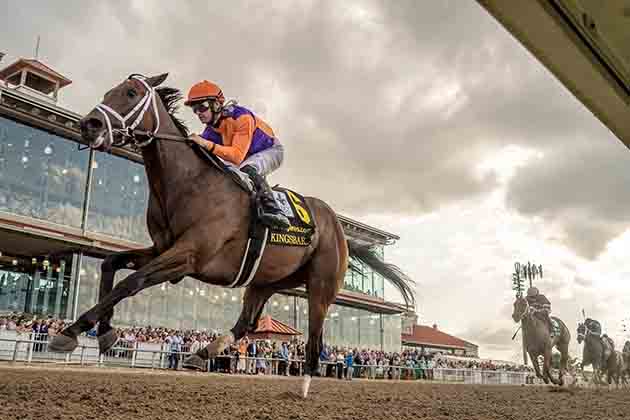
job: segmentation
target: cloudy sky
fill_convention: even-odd
[[[285,164],[272,179],[328,201],[336,211],[400,235],[402,239],[385,254],[417,280],[420,321],[480,344],[483,357],[515,358],[520,346],[512,341],[510,274],[515,261],[534,261],[545,266],[545,277],[537,285],[551,298],[554,312],[565,320],[573,333],[582,308],[602,321],[608,333],[619,340],[625,338],[621,325],[630,301],[628,248],[630,152],[501,26],[473,1],[329,1],[231,1],[228,8],[218,2],[109,1],[105,2],[65,1],[62,8],[58,4],[19,0],[2,4],[9,9],[0,14],[0,49],[8,54],[5,61],[33,54],[37,34],[42,36],[40,58],[75,82],[61,94],[62,105],[79,113],[88,112],[106,91],[131,73],[155,74],[169,71],[168,85],[184,89],[202,78],[219,82],[225,93],[269,120],[287,149]],[[186,109],[183,114],[197,132],[201,127]]]

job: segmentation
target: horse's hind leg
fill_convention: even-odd
[[[303,284],[303,279],[300,277],[298,272],[292,276],[268,286],[249,286],[244,293],[242,310],[237,322],[229,334],[218,337],[215,341],[206,346],[184,360],[183,367],[197,369],[204,369],[205,365],[205,361],[221,353],[224,349],[235,341],[240,339],[255,329],[257,325],[265,304],[272,295],[278,291],[297,287]]]
[[[133,250],[111,254],[105,258],[101,266],[101,277],[99,295],[99,303],[113,288],[115,273],[119,270],[125,268],[136,270],[140,269],[149,262],[157,255],[154,247],[150,247],[143,249]],[[111,309],[100,318],[98,322],[97,333],[100,353],[104,353],[112,347],[116,342],[117,338],[111,324],[111,320],[115,311]]]
[[[338,293],[341,288],[346,270],[348,266],[348,252],[347,243],[341,226],[334,215],[330,210],[331,217],[330,221],[332,225],[325,226],[321,231],[323,233],[319,241],[319,246],[310,262],[306,281],[307,285],[309,310],[309,333],[306,345],[304,380],[302,394],[306,399],[310,384],[311,376],[319,372],[319,359],[323,344],[323,326],[330,305],[335,302]]]

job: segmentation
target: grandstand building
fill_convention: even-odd
[[[81,116],[58,105],[59,92],[73,82],[37,59],[19,59],[0,71],[0,312],[18,311],[69,319],[73,319],[97,302],[101,260],[110,252],[146,247],[150,242],[145,223],[145,213],[149,192],[141,157],[131,151],[117,150],[110,154],[82,150],[78,122]],[[239,315],[243,290],[218,288],[187,278],[177,285],[165,284],[145,291],[117,305],[115,321],[116,326],[147,325],[186,329],[226,331],[231,328]],[[384,299],[384,278],[362,266],[362,272],[348,271],[343,290],[329,312],[325,327],[325,341],[330,344],[398,351],[401,347],[401,307]],[[302,332],[307,330],[307,306],[303,290],[297,289],[272,296],[264,313]],[[339,216],[347,235],[375,247],[383,255],[384,247],[398,240],[397,236],[343,216]],[[118,279],[130,272],[117,273]]]

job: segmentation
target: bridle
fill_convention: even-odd
[[[137,80],[145,87],[146,91],[141,100],[125,115],[121,115],[116,111],[103,103],[96,105],[95,109],[101,113],[105,120],[107,128],[107,132],[112,146],[122,147],[132,141],[134,146],[142,148],[148,145],[156,138],[173,141],[184,142],[188,139],[184,137],[165,134],[157,135],[160,128],[160,120],[159,111],[157,105],[157,94],[155,88],[148,84],[146,77],[138,74],[133,74],[129,76],[128,80]],[[145,131],[136,129],[143,119],[151,107],[155,118],[155,126],[152,131]],[[120,122],[121,128],[113,128],[111,116]],[[114,139],[114,134],[121,135],[122,141],[116,142]],[[99,143],[92,147],[98,148],[102,143],[102,137],[96,141]],[[128,121],[137,114],[136,118],[128,125]],[[147,138],[140,142],[139,136]]]
[[[519,322],[523,320],[526,316],[528,316],[531,310],[531,308],[527,299],[523,299],[525,303],[525,307],[522,314],[521,314],[519,318]]]

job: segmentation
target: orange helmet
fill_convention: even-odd
[[[201,101],[207,99],[212,99],[217,100],[220,104],[224,104],[225,98],[221,89],[218,85],[212,82],[205,80],[197,83],[190,88],[187,99],[184,103],[187,107],[188,106],[195,102]]]

